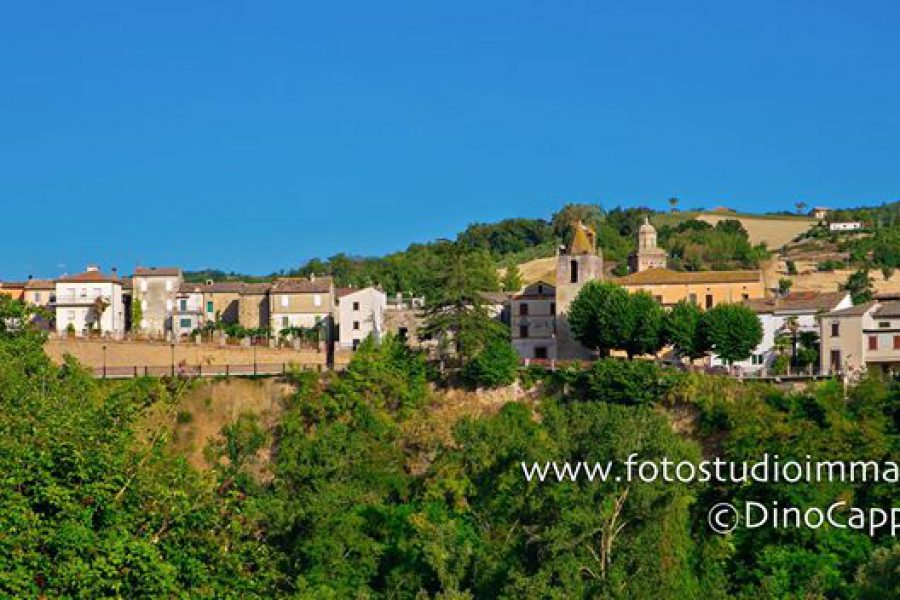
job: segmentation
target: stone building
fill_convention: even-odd
[[[657,231],[649,221],[649,217],[645,217],[643,222],[639,228],[637,235],[637,249],[629,255],[629,267],[633,273],[641,272],[653,268],[665,269],[667,266],[667,253],[664,249],[657,247]]]
[[[176,296],[183,281],[182,273],[180,268],[136,267],[132,279],[132,302],[139,302],[141,307],[141,322],[132,324],[133,328],[152,335],[162,335],[173,330],[173,324],[172,319]]]
[[[820,333],[820,372],[830,375],[843,375],[851,379],[857,378],[866,372],[875,372],[887,376],[900,376],[900,301],[882,302],[875,300],[870,302],[826,313],[819,317]]]
[[[600,280],[604,277],[602,252],[597,248],[595,231],[579,221],[575,223],[572,241],[567,248],[560,247],[557,257],[555,296],[556,326],[556,356],[563,358],[585,358],[590,355],[589,351],[573,338],[568,325],[567,318],[568,307],[586,282],[594,280]],[[554,350],[548,349],[548,353],[552,354]]]
[[[323,325],[330,329],[332,325],[332,313],[334,309],[334,285],[331,277],[317,277],[308,278],[286,278],[278,279],[273,283],[269,296],[270,327],[273,335],[279,335],[283,329],[297,327],[307,329]]]
[[[239,294],[239,310],[238,321],[240,325],[248,329],[261,329],[270,327],[270,305],[269,294],[273,284],[267,283],[244,283]]]
[[[208,281],[202,287],[204,299],[204,317],[206,322],[228,324],[239,323],[239,305],[241,291],[245,283],[237,281],[216,282]]]
[[[527,286],[519,293],[511,297],[509,314],[512,343],[522,358],[547,359],[557,358],[556,337],[556,289],[553,285],[540,281]]]

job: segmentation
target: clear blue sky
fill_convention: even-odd
[[[452,236],[471,222],[548,215],[566,201],[596,201],[606,206],[644,204],[661,208],[676,194],[684,207],[726,205],[745,210],[787,210],[796,201],[837,206],[879,203],[900,198],[900,2],[887,2],[383,2],[194,2],[7,3],[0,23],[0,194],[5,222],[0,239],[0,277],[49,276],[81,269],[88,260],[129,271],[138,263],[265,273],[336,253],[379,254],[403,248],[411,242]]]

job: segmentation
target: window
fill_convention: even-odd
[[[34,295],[34,299],[35,303],[40,303],[41,301],[41,294],[40,292],[36,292]]]
[[[873,336],[868,336],[868,350],[877,350],[878,348],[878,336],[871,335]]]
[[[286,328],[290,326],[289,318],[287,316],[283,316],[285,317],[282,317],[282,328]]]
[[[172,281],[171,280],[167,280],[165,283],[165,288],[167,292],[171,292],[173,287]]]
[[[893,338],[893,349],[898,350],[900,350],[900,335],[894,335]]]
[[[522,338],[528,338],[529,336],[529,329],[527,325],[520,325],[519,330],[519,337]]]
[[[534,359],[547,359],[548,355],[547,348],[543,346],[539,346],[534,348]]]
[[[556,305],[555,307],[555,302],[551,302],[550,305],[550,311],[551,315],[555,315],[556,310],[555,312]]]
[[[519,305],[519,315],[522,316],[526,316],[529,314],[528,309],[528,303],[524,302]]]
[[[408,335],[408,328],[404,327],[400,327],[398,330],[398,336],[401,341],[405,341],[407,339]]]
[[[209,313],[213,313],[214,311],[214,302],[212,301],[207,301],[206,306],[206,312]]]
[[[690,293],[688,297],[689,302],[696,305],[698,303],[698,299],[697,294],[693,293]]]
[[[356,301],[352,303],[352,310],[355,311],[359,311],[360,309],[360,303],[357,301]]]
[[[840,323],[838,322],[832,322],[831,325],[831,337],[839,337],[840,333]]]
[[[358,321],[353,321],[353,323],[352,325],[354,330],[358,331],[360,328],[360,322]]]
[[[180,328],[185,329],[191,329],[192,327],[192,322],[190,318],[181,318],[179,322]]]
[[[173,302],[171,299],[167,299],[166,302],[166,311],[172,311],[173,307]]]
[[[662,304],[663,300],[663,297],[660,295],[654,295],[653,297],[656,302],[660,304]]]
[[[752,357],[752,364],[755,365],[762,365],[764,362],[764,356],[761,354],[753,354]]]
[[[705,298],[705,307],[708,309],[712,308],[714,303],[713,296],[712,294],[707,294]]]
[[[543,287],[542,285],[538,285],[538,295],[543,294]]]
[[[356,351],[358,348],[360,344],[360,340],[358,339],[353,339],[352,342],[352,347],[353,351]]]
[[[289,303],[289,297],[286,295],[281,295],[280,298],[282,307],[288,307]]]
[[[572,259],[570,263],[570,283],[578,283],[578,264],[577,260]]]
[[[749,294],[743,292],[741,296],[743,301],[749,300]]]
[[[318,293],[313,296],[313,302],[315,306],[320,306],[321,304],[321,297]]]
[[[181,311],[187,311],[187,300],[182,298],[179,302]]]
[[[883,321],[878,323],[878,327],[881,328],[890,328],[891,323],[887,321]]]

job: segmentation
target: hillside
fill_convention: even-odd
[[[702,213],[695,218],[713,225],[723,220],[734,219],[739,221],[747,232],[749,241],[753,244],[765,243],[770,250],[777,250],[808,230],[818,222],[814,219],[785,217],[765,216],[755,217],[731,215],[727,213],[721,214]]]

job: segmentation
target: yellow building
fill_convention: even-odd
[[[764,298],[767,293],[762,271],[717,271],[683,272],[657,268],[652,268],[618,278],[613,278],[612,282],[625,287],[629,292],[646,291],[664,306],[670,306],[682,300],[686,300],[707,309],[722,303],[738,303],[751,299]]]

